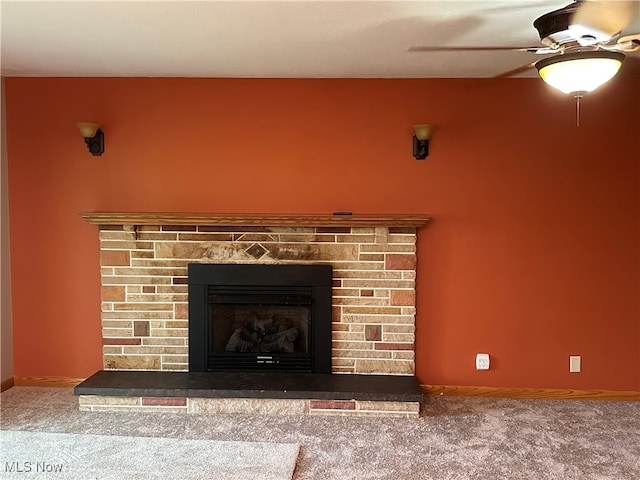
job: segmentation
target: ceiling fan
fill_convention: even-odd
[[[407,50],[411,52],[464,51],[524,51],[540,55],[552,55],[496,76],[509,77],[525,71],[535,66],[543,80],[555,88],[579,98],[585,93],[594,90],[612,78],[618,71],[625,57],[624,53],[640,51],[640,33],[621,36],[636,14],[640,1],[577,0],[563,8],[546,13],[532,23],[538,32],[543,46],[522,47],[488,46],[443,47],[413,46]]]

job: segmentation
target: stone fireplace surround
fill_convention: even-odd
[[[82,214],[85,221],[99,226],[102,307],[103,363],[105,371],[187,372],[188,368],[188,322],[187,267],[189,263],[329,264],[333,267],[332,306],[332,372],[377,377],[414,375],[416,240],[417,229],[428,223],[428,217],[421,215],[237,215],[124,213],[94,212]],[[184,407],[184,411],[195,411],[182,401],[128,397],[80,395],[81,408],[88,410],[143,408]],[[304,409],[308,413],[358,411],[358,401],[348,405],[308,399]],[[365,400],[361,413],[398,413],[404,415],[415,413],[415,405],[373,405]]]

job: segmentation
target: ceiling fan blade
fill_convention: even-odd
[[[575,29],[579,32],[584,30],[588,34],[590,30],[595,34],[603,34],[610,38],[619,34],[630,23],[638,9],[639,1],[617,0],[583,0],[577,2],[577,9],[573,15],[571,22],[570,28]]]
[[[407,51],[410,52],[453,52],[460,51],[458,52],[469,51],[524,51],[534,53],[538,51],[541,47],[516,47],[494,46],[480,46],[476,47],[472,46],[453,46],[449,47],[443,46],[437,46],[433,47],[427,46],[410,46]]]
[[[640,33],[636,34],[628,35],[619,38],[615,46],[618,51],[627,52],[632,52],[640,50]]]
[[[494,78],[506,78],[517,75],[526,71],[534,67],[535,63],[536,62],[532,62],[532,63],[527,64],[508,71],[504,72],[493,77]]]

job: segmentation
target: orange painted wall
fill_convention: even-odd
[[[325,213],[343,209],[361,213],[430,213],[434,222],[419,232],[417,295],[417,373],[421,383],[490,386],[640,390],[640,85],[618,78],[583,100],[581,126],[576,129],[574,100],[553,92],[537,79],[317,80],[6,78],[15,375],[87,376],[101,367],[99,277],[97,228],[82,221],[78,214],[84,211],[195,211],[219,213]],[[74,125],[77,120],[101,121],[107,139],[103,157],[90,157]],[[428,160],[418,162],[411,157],[411,124],[423,122],[437,123]],[[474,371],[475,352],[491,353],[492,370]],[[569,355],[583,355],[583,373],[568,374]]]

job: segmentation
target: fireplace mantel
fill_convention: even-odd
[[[351,214],[347,213],[325,214],[219,214],[197,213],[139,213],[117,212],[86,212],[80,214],[83,219],[90,224],[105,225],[182,225],[235,226],[240,225],[281,226],[351,226],[422,227],[430,220],[430,216],[417,214]]]

